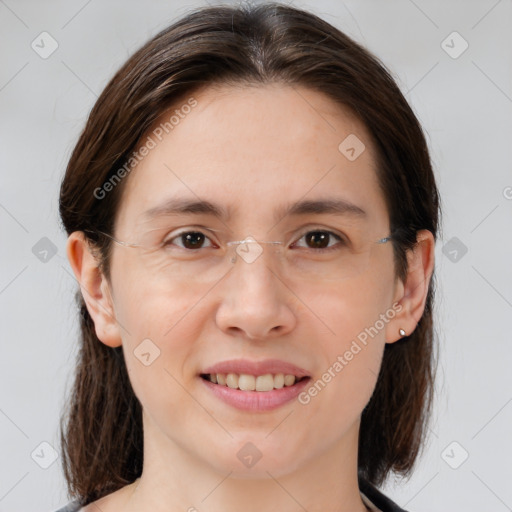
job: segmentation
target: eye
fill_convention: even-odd
[[[172,245],[176,245],[183,248],[192,250],[204,248],[203,247],[205,240],[210,240],[203,232],[199,231],[184,231],[168,239],[163,242],[164,248]],[[173,241],[178,240],[182,243],[180,244],[174,244]]]
[[[299,240],[304,239],[306,244],[306,248],[313,249],[317,252],[322,252],[326,250],[328,251],[337,247],[334,245],[329,245],[334,239],[341,243],[341,246],[345,245],[345,240],[340,236],[332,232],[327,230],[318,229],[316,230],[311,230],[303,234]],[[297,245],[297,241],[294,245]]]

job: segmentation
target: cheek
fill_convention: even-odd
[[[316,338],[317,350],[321,351],[319,374],[316,381],[310,389],[311,402],[316,401],[323,404],[317,411],[328,410],[338,424],[360,414],[372,395],[380,368],[385,344],[386,311],[388,306],[387,298],[390,293],[386,282],[376,280],[375,276],[368,275],[365,279],[356,279],[344,282],[311,298],[311,304],[317,304],[315,312],[320,320]]]
[[[127,337],[128,344],[136,344],[146,338],[154,339],[156,344],[163,347],[168,344],[174,331],[178,329],[188,315],[194,308],[200,297],[197,292],[181,283],[177,284],[163,278],[157,269],[149,269],[139,264],[135,257],[129,258],[127,253],[119,253],[113,267],[114,298],[116,319],[124,327],[122,335]]]
[[[377,341],[372,345],[378,345],[380,340],[384,339],[384,332],[385,322],[380,321],[381,317],[389,307],[389,298],[391,294],[387,283],[379,282],[369,276],[365,279],[356,279],[340,281],[340,283],[329,287],[325,286],[315,294],[308,295],[307,299],[303,301],[315,315],[318,319],[317,324],[319,333],[326,344],[329,353],[342,351],[348,349],[352,341],[357,339],[363,343],[367,340],[370,349],[372,340]]]
[[[201,307],[196,293],[186,289],[172,289],[156,280],[139,279],[133,273],[129,280],[118,281],[116,301],[116,316],[120,325],[125,360],[134,392],[144,407],[150,410],[161,410],[164,415],[170,414],[184,407],[183,401],[186,397],[182,387],[189,387],[190,381],[197,369],[192,367],[190,362],[196,360],[193,356],[197,348],[195,340],[200,339],[201,323],[198,319]]]

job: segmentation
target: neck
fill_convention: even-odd
[[[141,477],[131,484],[123,509],[127,512],[150,509],[156,512],[182,511],[193,512],[259,512],[263,510],[278,510],[282,512],[367,512],[359,491],[357,476],[357,439],[360,423],[355,424],[336,445],[330,446],[308,458],[297,455],[298,464],[294,461],[287,465],[277,453],[264,455],[250,470],[240,471],[236,464],[230,466],[215,465],[215,454],[209,454],[207,462],[205,453],[200,457],[169,439],[145,418],[144,439],[144,469]]]

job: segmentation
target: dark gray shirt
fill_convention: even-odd
[[[78,512],[81,508],[81,506],[78,501],[71,501],[63,507],[54,512]]]

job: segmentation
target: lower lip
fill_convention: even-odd
[[[291,386],[287,386],[282,388],[264,392],[252,391],[244,391],[237,389],[232,389],[227,386],[215,384],[208,380],[198,377],[207,387],[216,396],[228,404],[241,410],[256,411],[266,411],[275,409],[293,400],[308,384],[311,379],[307,378],[300,381]]]

